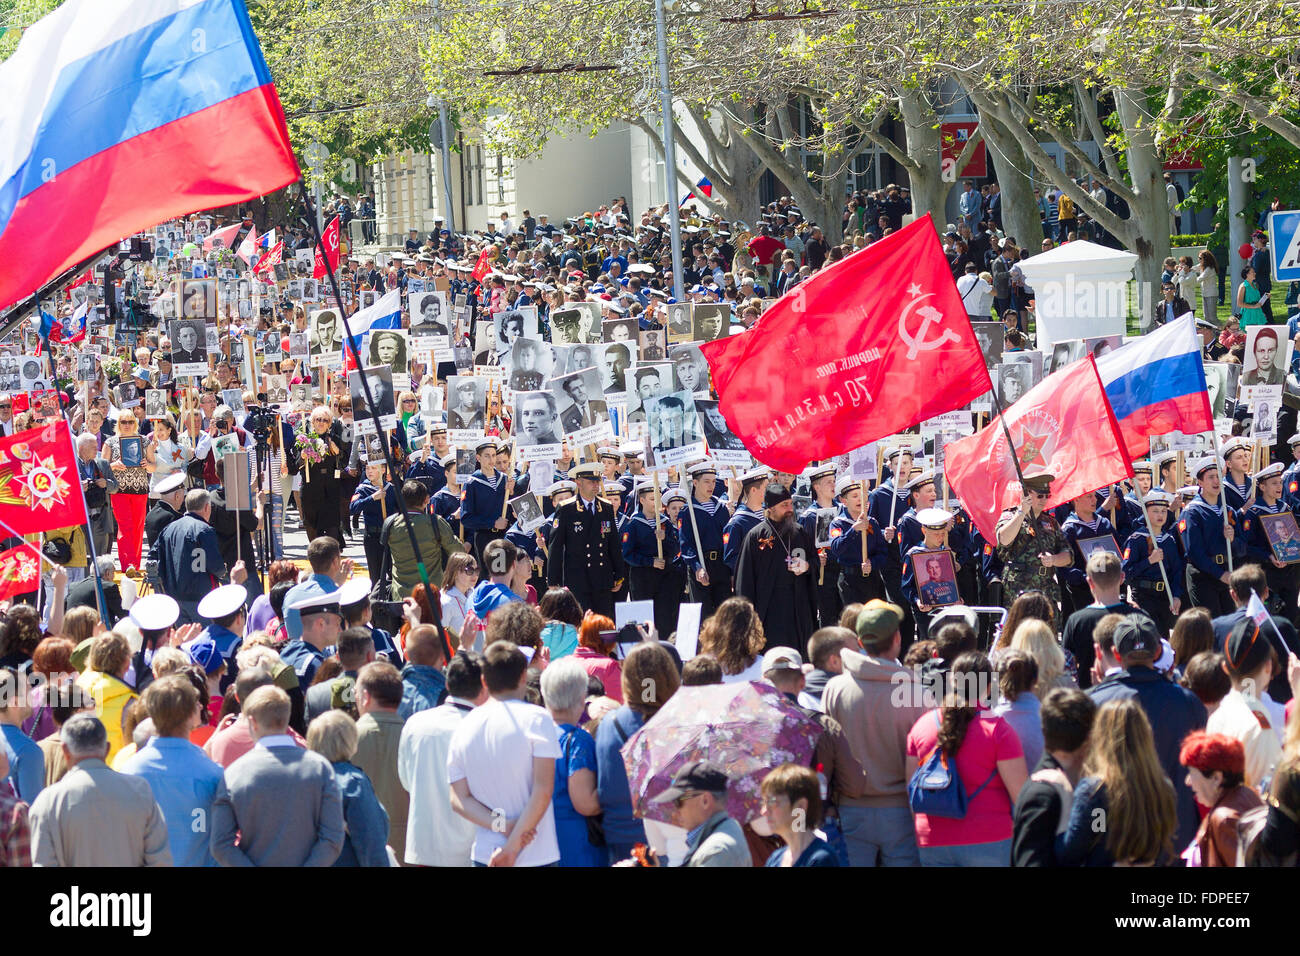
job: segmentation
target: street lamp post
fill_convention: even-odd
[[[667,57],[664,0],[655,0],[655,11],[658,67],[661,97],[661,110],[665,167],[665,188],[670,220],[674,299],[684,302],[683,285],[683,269],[678,205],[675,199],[676,186],[675,127]]]

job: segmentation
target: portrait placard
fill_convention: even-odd
[[[1300,534],[1294,514],[1288,511],[1275,514],[1258,514],[1255,519],[1261,522],[1270,545],[1277,560],[1287,564],[1300,563]]]
[[[916,552],[910,555],[916,590],[918,604],[934,607],[951,605],[961,603],[951,551],[944,550]]]

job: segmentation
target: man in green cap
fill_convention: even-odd
[[[1003,584],[1003,602],[1008,608],[1021,593],[1035,589],[1042,591],[1059,608],[1061,595],[1054,569],[1072,564],[1072,557],[1058,523],[1045,509],[1054,475],[1044,473],[1024,477],[1022,499],[1019,507],[1005,511],[1000,518],[996,531],[998,553],[1004,563]]]

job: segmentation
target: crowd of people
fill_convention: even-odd
[[[623,198],[561,223],[525,210],[474,234],[414,230],[400,251],[342,257],[338,281],[311,290],[288,269],[255,270],[201,241],[219,223],[173,223],[192,254],[148,261],[93,300],[84,343],[46,342],[58,392],[0,398],[0,431],[9,436],[63,414],[75,437],[89,524],[38,535],[45,569],[38,592],[13,595],[0,622],[0,860],[9,865],[995,866],[1294,864],[1300,840],[1298,565],[1280,559],[1263,521],[1300,507],[1300,464],[1271,463],[1274,446],[1239,441],[1190,462],[1168,450],[1135,465],[1136,477],[1047,511],[1052,475],[1031,475],[991,539],[982,536],[936,469],[933,436],[916,431],[881,444],[875,479],[853,476],[845,459],[813,463],[798,475],[759,467],[718,416],[699,342],[753,328],[773,299],[901,226],[912,211],[906,188],[849,198],[841,242],[831,243],[788,197],[767,205],[753,225],[684,209],[685,302],[673,298],[667,209],[632,214]],[[761,811],[738,811],[743,779],[706,749],[673,765],[668,787],[644,793],[627,744],[671,704],[750,682],[774,690],[765,703],[816,740],[808,759],[776,762],[761,780]],[[408,344],[409,296],[437,290],[450,308],[445,345],[393,353],[394,414],[359,412],[338,316],[391,291],[406,294],[398,324],[372,328]],[[960,290],[988,281],[988,317],[1005,318],[1004,349],[1025,352],[1034,314],[1015,239],[1001,234],[997,189],[965,192],[961,220],[943,239]],[[646,410],[669,391],[696,401],[704,452],[660,466]],[[172,334],[169,300],[209,278],[217,287],[207,347]],[[518,393],[506,386],[523,341],[551,359]],[[1208,296],[1202,300],[1206,361],[1232,362]],[[532,416],[553,417],[558,458],[530,456]],[[548,383],[589,370],[604,392],[599,410],[580,376],[559,408]],[[286,532],[307,538],[305,563],[286,559]],[[597,365],[604,344],[625,348],[628,361]],[[1277,448],[1300,447],[1282,413]],[[78,306],[72,294],[58,311],[67,329]],[[310,327],[320,348],[294,356]],[[207,374],[176,374],[199,357]],[[289,250],[307,237],[282,229]],[[97,374],[77,375],[90,352]]]

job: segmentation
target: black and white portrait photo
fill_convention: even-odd
[[[599,367],[602,377],[602,389],[606,396],[616,395],[629,392],[633,385],[631,375],[636,359],[635,347],[630,343],[611,343],[601,346],[600,351],[592,350],[601,357]]]
[[[643,408],[648,426],[648,465],[660,467],[678,464],[690,458],[703,457],[704,445],[698,422],[693,394],[683,391],[646,398]]]
[[[602,396],[600,374],[595,368],[588,368],[552,380],[551,388],[559,400],[562,429],[566,436],[609,420],[607,405]]]
[[[1001,362],[1003,347],[1003,337],[1005,330],[1003,323],[999,322],[972,322],[971,324],[985,360],[986,367],[992,368]]]
[[[287,375],[280,374],[276,375],[265,375],[265,381],[266,401],[270,404],[281,406],[286,405],[289,399],[288,382]]]
[[[639,332],[638,338],[640,346],[640,353],[642,361],[663,361],[667,354],[665,350],[666,341],[664,330],[648,330]]]
[[[387,366],[366,367],[363,371],[354,370],[348,373],[348,386],[353,408],[353,418],[360,434],[374,434],[374,425],[371,417],[371,405],[367,402],[361,379],[364,374],[374,406],[384,428],[392,428],[396,421],[396,404],[392,370]]]
[[[0,357],[0,390],[10,391],[18,388],[18,365],[16,357]],[[98,375],[98,357],[92,352],[87,351],[79,354],[77,364],[77,376],[80,381],[93,381]],[[6,367],[5,360],[12,358],[11,366]],[[9,384],[10,378],[10,370],[12,375],[12,384]]]
[[[647,422],[646,403],[651,399],[674,392],[674,375],[671,365],[643,366],[637,367],[628,377],[632,386],[628,401],[629,413],[627,419],[629,423]]]
[[[577,344],[562,347],[565,358],[563,369],[566,374],[597,367],[596,353],[592,346],[584,344]]]
[[[384,329],[371,331],[368,336],[368,361],[370,365],[387,365],[394,374],[406,374],[408,367],[408,355],[406,334],[403,330]]]
[[[1022,397],[1032,386],[1031,378],[1033,369],[1030,365],[1020,363],[1004,364],[997,365],[998,377],[997,383],[999,398],[1004,410]]]
[[[470,376],[450,376],[448,379],[447,426],[449,430],[464,431],[482,431],[484,427],[484,413],[486,386],[486,379]]]
[[[534,391],[542,388],[544,382],[551,376],[552,356],[550,346],[539,339],[519,338],[514,341],[510,358],[510,374],[508,386],[512,391]]]
[[[516,416],[515,433],[521,460],[554,459],[559,457],[562,435],[556,397],[551,391],[530,391],[516,394],[515,399]]]
[[[117,385],[114,390],[118,406],[121,408],[131,408],[141,404],[140,388],[132,382]]]
[[[693,327],[690,303],[673,303],[667,305],[667,329],[669,340],[673,342],[680,342],[687,341],[692,337]]]
[[[692,309],[693,335],[695,341],[701,342],[717,340],[727,334],[730,321],[730,307],[722,303],[695,303]]]
[[[729,426],[720,410],[718,401],[709,399],[696,399],[695,406],[702,428],[704,440],[708,443],[710,451],[724,450],[729,451],[746,451],[743,442],[731,432]]]
[[[146,417],[150,419],[163,419],[167,414],[167,389],[148,389],[145,394],[145,403]]]
[[[698,343],[688,343],[670,347],[668,357],[673,366],[675,382],[675,390],[685,390],[694,393],[706,393],[709,388],[709,379],[707,362]]]
[[[526,532],[532,532],[547,521],[536,494],[530,491],[518,497],[510,500],[510,504],[514,511],[516,519],[521,529]]]
[[[310,329],[310,357],[314,360],[324,354],[338,352],[343,344],[343,331],[339,313],[333,309],[324,309],[312,312],[309,317]]]
[[[522,338],[540,339],[538,328],[536,308],[529,307],[525,309],[504,310],[495,314],[493,320],[496,350],[498,354],[504,356],[511,353],[515,342]]]
[[[277,363],[283,361],[282,338],[278,330],[269,330],[259,333],[261,337],[262,354],[265,361]]]
[[[624,342],[637,340],[639,325],[637,318],[603,320],[601,328],[601,338],[603,342]]]
[[[172,349],[171,354],[173,373],[178,376],[193,375],[206,375],[208,371],[206,332],[206,325],[204,319],[176,319],[169,322],[168,329]]]
[[[289,340],[289,354],[292,359],[300,361],[310,359],[310,337],[308,332],[290,332],[288,336]]]
[[[419,293],[408,293],[411,320],[409,330],[412,340],[416,340],[447,337],[449,333],[448,319],[449,311],[446,299],[446,293],[434,291],[427,291]]]

